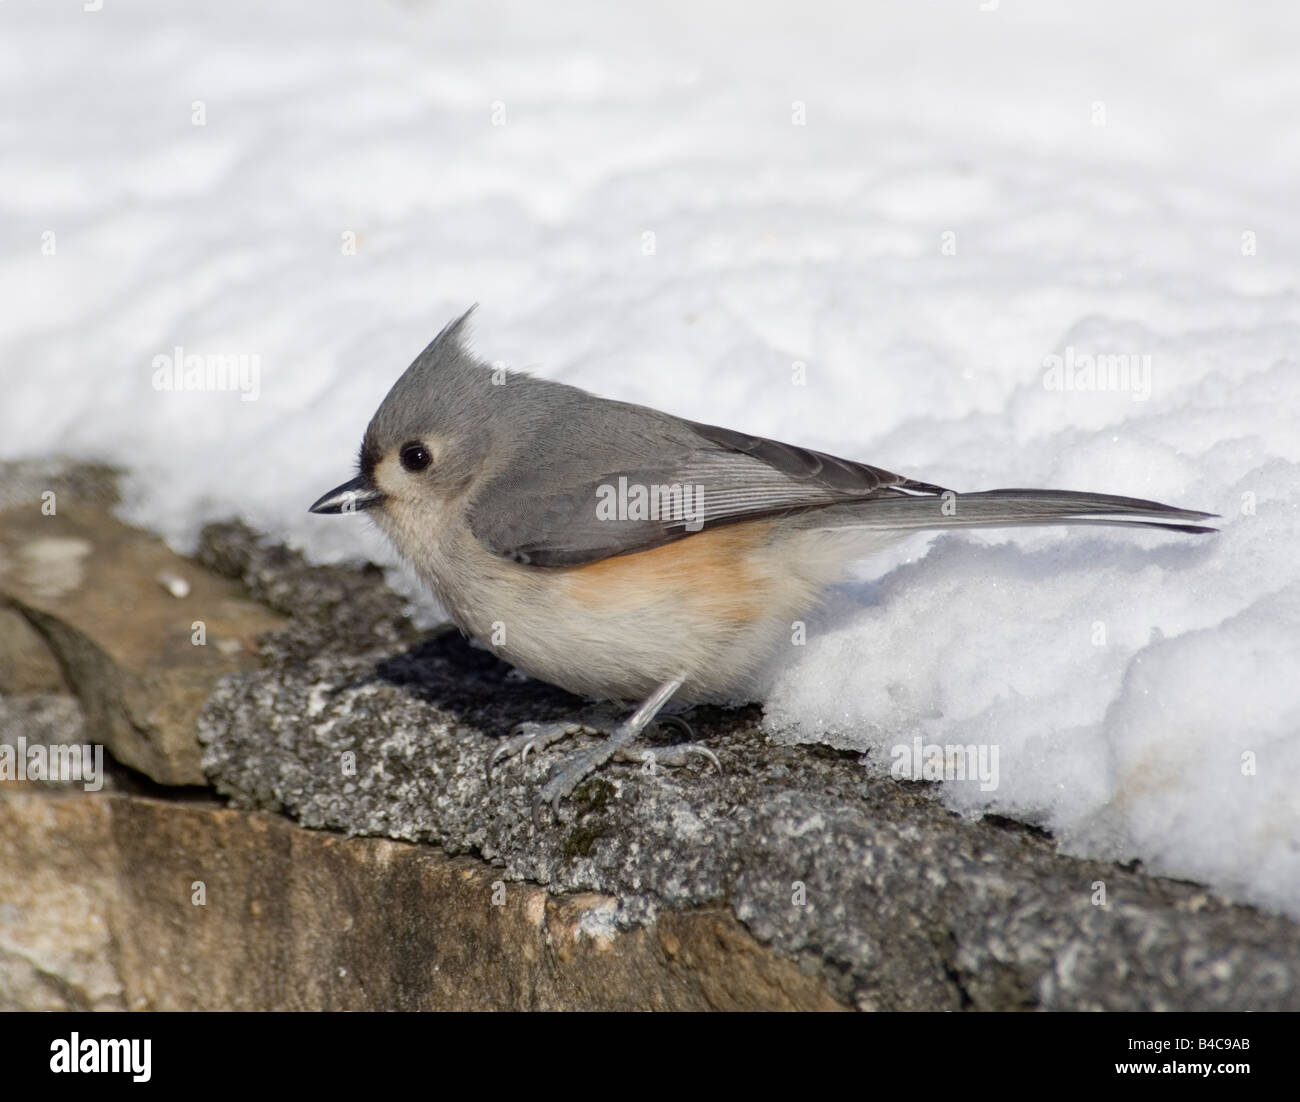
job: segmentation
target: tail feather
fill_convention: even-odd
[[[1153,501],[1086,492],[1037,489],[1000,489],[964,494],[952,493],[882,497],[851,505],[837,505],[823,511],[818,520],[832,522],[827,526],[893,529],[1026,526],[1060,524],[1085,524],[1150,527],[1189,533],[1206,533],[1218,530],[1202,522],[1218,514],[1177,508]]]

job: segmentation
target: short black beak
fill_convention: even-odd
[[[375,507],[383,504],[384,496],[364,474],[358,476],[326,493],[308,508],[310,512],[321,514],[346,514]]]

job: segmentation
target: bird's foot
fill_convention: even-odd
[[[721,773],[720,763],[712,751],[698,744],[687,743],[655,748],[635,749],[630,745],[653,721],[683,683],[685,677],[675,677],[659,685],[628,718],[617,724],[603,742],[575,752],[561,762],[538,791],[532,806],[534,825],[541,830],[541,809],[548,804],[557,818],[561,800],[572,793],[579,783],[613,758],[641,763],[652,774],[657,765],[682,766],[693,757],[704,757]],[[581,732],[599,733],[604,725],[578,720],[546,723],[520,723],[493,753],[488,764],[489,777],[494,764],[516,754],[523,760],[533,749],[540,750],[562,739]],[[678,716],[666,716],[663,722],[679,727],[691,736],[690,727]]]
[[[581,720],[564,721],[538,722],[525,721],[516,725],[508,738],[504,739],[492,754],[487,764],[487,771],[490,779],[493,768],[502,761],[517,756],[522,764],[530,752],[543,750],[556,742],[580,733],[598,734],[603,732],[603,728]]]
[[[602,742],[569,755],[559,764],[536,794],[532,807],[532,818],[537,829],[542,829],[542,809],[549,805],[554,816],[558,819],[560,803],[574,791],[578,785],[610,760],[642,764],[646,772],[653,774],[657,766],[682,767],[694,758],[704,758],[721,774],[721,764],[713,751],[698,743],[684,743],[652,747],[638,747],[627,744],[628,724],[621,724]],[[673,717],[674,725],[690,730],[682,721]]]

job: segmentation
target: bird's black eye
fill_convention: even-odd
[[[422,443],[412,442],[403,446],[400,451],[400,460],[403,467],[410,472],[423,471],[431,464],[432,458],[428,450]]]

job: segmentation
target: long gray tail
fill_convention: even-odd
[[[905,495],[875,498],[852,505],[836,505],[819,512],[818,520],[830,521],[829,527],[852,527],[890,529],[919,529],[979,526],[994,527],[1064,524],[1085,524],[1151,527],[1190,533],[1215,532],[1216,528],[1200,523],[1218,514],[1182,509],[1153,501],[1086,492],[1038,489],[1002,489],[979,492]]]

